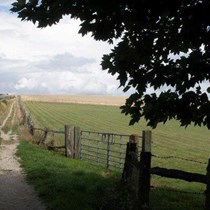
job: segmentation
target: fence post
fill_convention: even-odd
[[[80,135],[80,129],[79,127],[75,127],[74,130],[74,157],[75,159],[79,159],[80,155],[81,140]]]
[[[47,137],[48,133],[48,129],[46,127],[43,135],[39,141],[39,145],[45,144],[44,143]]]
[[[139,173],[139,204],[140,210],[145,210],[149,209],[149,200],[150,182],[150,178],[151,160],[151,131],[143,131],[142,134],[142,151],[140,156]]]
[[[136,135],[131,135],[127,144],[126,154],[123,172],[121,182],[122,190],[124,197],[122,202],[126,210],[132,210],[136,208],[136,206],[138,199],[138,173],[138,146],[137,148],[138,142],[138,136]]]
[[[205,193],[206,197],[205,206],[205,210],[210,210],[210,158],[208,161],[207,172],[206,176],[207,180],[207,184]]]
[[[134,162],[136,163],[138,160],[138,149],[137,144],[138,140],[138,136],[134,135],[131,135],[129,139],[129,142],[127,143],[126,154],[124,168],[122,176],[122,180],[126,180],[125,181],[131,177],[133,172],[134,164],[135,166]]]
[[[65,156],[71,158],[75,157],[74,156],[74,128],[73,126],[65,125]]]
[[[29,131],[31,135],[34,135],[34,126],[32,126],[34,125],[30,126]]]

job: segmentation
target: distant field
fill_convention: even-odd
[[[126,97],[110,96],[88,96],[70,95],[22,95],[21,97],[23,101],[30,101],[49,102],[70,103],[83,104],[88,104],[103,105],[107,105],[120,106],[124,104],[125,103]]]
[[[83,130],[87,130],[128,134],[136,133],[140,135],[142,130],[149,129],[146,125],[145,120],[134,126],[128,126],[129,118],[120,113],[120,109],[116,106],[93,105],[83,104],[75,104],[59,103],[57,102],[51,103],[31,101],[29,99],[24,101],[26,109],[30,112],[37,125],[57,129],[63,130],[65,124],[69,124],[78,126]],[[187,129],[180,127],[178,122],[174,121],[171,121],[164,125],[159,125],[158,128],[152,131],[153,138],[152,153],[162,158],[152,157],[152,165],[161,167],[174,168],[187,171],[206,174],[206,164],[210,155],[210,145],[209,130],[204,127],[199,127],[189,126]],[[198,210],[203,209],[203,206],[205,197],[202,195],[192,194],[174,193],[166,190],[177,190],[198,193],[196,192],[202,193],[205,189],[205,185],[202,184],[188,183],[184,181],[163,178],[156,176],[152,176],[152,185],[156,188],[152,189],[152,194],[151,194],[153,209],[171,209],[178,210],[189,209]],[[180,160],[180,158],[201,162],[205,164],[200,164],[190,161]],[[166,158],[169,156],[173,156],[177,158]]]

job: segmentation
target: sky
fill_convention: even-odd
[[[25,94],[68,94],[91,95],[124,95],[123,90],[118,88],[119,84],[115,76],[108,74],[107,71],[103,71],[100,65],[103,54],[108,54],[113,47],[107,43],[96,41],[89,35],[83,37],[78,33],[80,21],[76,20],[72,20],[68,17],[66,17],[56,25],[41,29],[37,28],[33,23],[19,20],[16,14],[10,12],[11,4],[15,0],[1,0],[0,3],[0,93]]]
[[[119,87],[119,83],[116,78],[118,76],[113,76],[106,71],[102,71],[101,62],[103,54],[108,54],[114,46],[104,42],[95,41],[89,34],[83,37],[78,33],[80,21],[74,20],[67,16],[57,24],[51,27],[47,27],[42,29],[38,28],[31,22],[21,21],[16,14],[10,12],[11,4],[16,0],[0,0],[0,93],[23,94],[52,94],[103,95],[124,96],[125,94]],[[209,82],[204,82],[201,86],[204,92],[209,85]],[[164,86],[155,91],[158,94],[168,88]],[[148,88],[147,93],[154,93],[154,88]],[[126,94],[128,96],[135,90],[131,89]]]

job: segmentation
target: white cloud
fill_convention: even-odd
[[[92,37],[88,36],[83,37],[78,34],[80,21],[76,20],[72,20],[68,17],[64,17],[62,21],[55,26],[39,29],[30,22],[21,22],[16,16],[16,14],[12,14],[8,11],[5,12],[5,7],[9,7],[9,2],[5,0],[0,2],[0,72],[1,76],[0,81],[0,85],[1,91],[7,92],[26,93],[53,93],[84,94],[97,94],[122,95],[122,90],[118,90],[119,83],[116,80],[116,78],[101,70],[100,62],[103,54],[109,53],[112,46],[108,45],[107,43],[95,41]]]
[[[11,7],[12,2],[14,2],[14,0],[1,0],[0,5],[2,7]]]
[[[37,81],[33,78],[26,78],[24,77],[20,79],[18,83],[18,84],[15,85],[15,89],[19,90],[20,89],[26,89],[24,88],[31,90],[37,87],[38,87],[38,81]]]
[[[39,68],[45,71],[48,70],[53,71],[57,71],[57,70],[61,71],[65,71],[67,70],[71,71],[84,72],[88,71],[88,68],[84,69],[81,67],[86,67],[93,63],[96,63],[96,60],[83,57],[76,57],[73,55],[69,53],[64,53],[66,54],[58,54],[54,56],[46,58],[45,59],[45,60],[38,61],[35,65],[36,68]]]
[[[69,17],[65,17],[59,24],[54,26],[41,29],[37,28],[30,22],[22,22],[14,15],[6,13],[0,13],[0,23],[1,27],[0,32],[0,39],[4,40],[1,44],[1,50],[11,57],[20,58],[26,58],[30,60],[37,56],[41,57],[41,56],[61,54],[68,52],[77,57],[85,57],[93,59],[100,59],[102,54],[110,51],[110,47],[107,43],[101,42],[97,42],[89,36],[82,37],[82,36],[78,34],[79,26],[80,22],[77,20],[70,20]]]
[[[19,80],[15,86],[15,89],[21,92],[25,91],[25,93],[37,92],[39,93],[41,92],[47,94],[47,93],[54,94],[52,93],[69,94],[79,94],[102,95],[121,95],[121,91],[117,90],[118,85],[114,84],[115,78],[110,79],[108,75],[104,72],[99,73],[94,67],[90,72],[85,72],[81,73],[76,71],[75,72],[67,71],[56,71],[52,72],[48,71],[31,73],[25,74],[25,76]]]

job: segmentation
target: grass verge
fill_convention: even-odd
[[[103,199],[103,193],[114,185],[119,180],[119,173],[107,171],[100,167],[94,166],[86,162],[78,160],[71,160],[54,152],[48,151],[35,145],[25,141],[22,141],[18,147],[17,155],[21,158],[21,164],[27,175],[28,182],[33,185],[44,202],[48,204],[50,209],[57,210],[87,210],[100,209]]]

